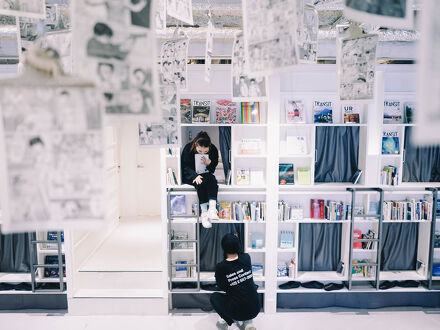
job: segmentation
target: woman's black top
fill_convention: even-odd
[[[192,184],[192,182],[198,175],[195,170],[195,158],[196,150],[191,151],[191,143],[188,143],[184,148],[182,152],[181,158],[181,162],[182,182],[188,184]],[[210,173],[214,173],[216,168],[218,164],[218,160],[219,156],[217,148],[212,144],[210,144],[208,155],[211,162],[207,167],[207,169]]]
[[[245,316],[258,314],[260,307],[258,295],[253,279],[253,278],[250,254],[244,253],[239,255],[238,259],[231,261],[225,260],[217,264],[215,274],[217,284],[220,289],[226,292],[226,296],[230,299],[230,306],[228,308],[236,309]]]

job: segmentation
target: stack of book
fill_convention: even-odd
[[[251,235],[251,248],[254,249],[262,249],[264,246],[264,234],[261,232],[251,232],[250,237]]]
[[[362,230],[354,230],[353,233],[353,238],[356,239],[374,239],[378,236],[376,232],[372,230],[368,230],[367,234],[362,234]],[[353,248],[368,250],[373,250],[375,246],[375,242],[371,241],[367,242],[353,242]]]
[[[329,200],[327,201],[320,199],[311,199],[311,218],[314,219],[340,220],[347,220],[351,219],[351,208],[350,204],[343,205],[345,203],[338,201],[333,201]]]
[[[294,203],[289,205],[289,204],[283,201],[279,201],[281,202],[278,202],[278,220],[280,221],[293,220],[299,220],[303,218],[303,208],[301,204],[296,204]]]
[[[386,165],[381,172],[380,177],[380,184],[383,185],[394,185],[394,186],[398,185],[399,177],[398,172],[398,168],[394,166],[390,165]]]
[[[173,169],[172,168],[168,168],[167,171],[166,182],[167,180],[167,185],[178,185],[178,183],[177,178]]]
[[[384,220],[405,220],[409,221],[426,220],[432,220],[433,205],[432,201],[426,200],[419,200],[411,199],[406,201],[385,201],[383,204],[383,214]]]
[[[184,266],[187,264],[192,264],[193,262],[194,261],[182,260],[176,260],[175,263],[178,264],[182,264],[182,266],[178,266],[174,267],[174,277],[177,278],[191,278],[193,274],[193,271],[191,266]]]
[[[264,274],[264,266],[260,264],[256,264],[252,265],[252,272],[254,276],[263,276]]]
[[[238,201],[236,202],[222,202],[218,203],[218,213],[219,219],[228,220],[235,220],[240,221],[244,220],[253,221],[264,221],[266,216],[266,202],[255,202],[257,201],[245,202]]]
[[[294,232],[292,231],[281,231],[280,236],[280,243],[279,247],[282,249],[285,249],[294,248]]]
[[[353,263],[358,265],[352,267],[352,276],[355,277],[363,277],[370,278],[375,276],[375,270],[376,272],[375,266],[369,266],[363,265],[361,264],[371,263],[375,263],[369,260],[353,260]]]
[[[242,102],[241,105],[241,123],[244,124],[259,124],[260,122],[260,103],[258,102]]]

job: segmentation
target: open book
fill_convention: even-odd
[[[207,154],[195,154],[195,169],[197,174],[201,174],[209,172],[206,167],[207,166],[203,163],[202,158],[204,157],[207,159],[209,159],[209,155]]]

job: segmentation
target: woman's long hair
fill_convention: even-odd
[[[197,150],[196,149],[196,147],[199,146],[203,147],[207,147],[209,148],[211,144],[211,140],[208,134],[204,131],[200,131],[193,140],[191,144],[191,151]]]

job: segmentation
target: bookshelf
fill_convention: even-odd
[[[421,198],[429,193],[424,188],[440,186],[436,182],[403,183],[399,177],[398,185],[394,186],[381,184],[379,174],[385,164],[398,167],[401,173],[404,161],[404,129],[416,125],[400,123],[389,125],[383,123],[383,103],[385,99],[399,98],[402,103],[414,100],[415,83],[412,79],[404,80],[402,74],[412,77],[414,69],[410,66],[378,66],[378,71],[374,102],[370,104],[361,104],[359,108],[360,123],[344,123],[344,104],[339,103],[336,88],[337,77],[336,67],[332,65],[314,65],[300,68],[295,72],[272,77],[268,80],[270,96],[260,124],[230,124],[231,130],[231,149],[232,185],[219,184],[219,201],[248,200],[265,200],[267,204],[267,220],[263,223],[242,221],[245,225],[245,251],[249,253],[253,261],[264,265],[264,281],[264,311],[273,312],[277,310],[277,293],[292,294],[303,292],[325,292],[320,290],[302,288],[285,290],[278,289],[278,285],[291,281],[305,282],[318,281],[325,283],[348,283],[351,225],[362,234],[379,231],[380,223],[378,219],[355,215],[352,223],[350,219],[342,220],[313,219],[310,214],[310,199],[338,201],[350,206],[351,198],[347,188],[383,188],[385,200],[404,200],[408,198]],[[358,166],[363,172],[358,184],[347,182],[314,182],[316,155],[316,133],[322,127],[359,127],[359,147]],[[298,271],[300,225],[312,223],[341,225],[341,237],[339,243],[344,270],[341,275],[335,271]],[[415,223],[419,226],[417,259],[428,262],[431,254],[428,237],[431,233],[432,220],[399,220],[383,219],[382,223]],[[427,281],[430,277],[429,272],[405,271],[379,272],[379,281],[392,280],[402,281],[407,280]],[[315,100],[331,101],[333,106],[333,123],[314,123],[312,107]],[[305,111],[305,123],[286,123],[285,103],[287,99],[302,100]],[[389,128],[397,129],[399,136],[399,155],[382,155],[382,131]],[[263,169],[264,181],[257,184],[237,185],[235,174],[238,168]],[[355,208],[362,215],[373,214],[379,198],[373,192],[362,192],[356,201]],[[304,211],[302,218],[279,221],[277,204],[281,201],[291,204],[300,203]],[[353,248],[352,260],[365,260],[369,263],[379,263],[377,257],[381,247],[378,240],[369,248]],[[196,130],[206,129],[211,136],[222,124],[215,124],[211,116],[211,122],[206,124],[182,124],[183,143],[189,142],[190,130],[193,137]],[[278,168],[280,163],[294,163],[294,184],[279,185]],[[260,138],[262,142],[259,154],[240,154],[241,140]],[[304,136],[306,141],[304,152],[292,153],[288,146],[288,136]],[[208,93],[187,92],[180,97],[209,97],[213,100],[228,97],[228,92],[220,89],[218,94],[212,90]],[[291,260],[295,261],[294,276],[277,276],[277,265],[288,264]],[[367,276],[355,277],[352,280],[369,292],[373,290],[369,283],[376,280],[374,273]],[[264,238],[264,249],[251,248],[250,232],[260,232]],[[310,183],[299,184],[297,167],[310,167]],[[293,246],[280,248],[281,232],[293,232]],[[165,163],[180,167],[179,158],[167,157]],[[433,249],[434,257],[440,259],[440,248]],[[214,223],[236,223],[236,220],[219,220]],[[184,188],[180,184],[176,186],[168,186],[165,188]],[[440,280],[440,276],[431,276],[434,282]],[[196,197],[195,191],[187,193]],[[338,292],[349,292],[345,288]]]

